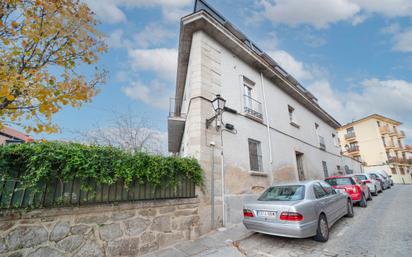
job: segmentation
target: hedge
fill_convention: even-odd
[[[197,185],[201,186],[203,182],[202,169],[196,160],[191,158],[183,158],[172,156],[167,157],[140,153],[132,154],[116,148],[108,146],[85,145],[77,143],[51,142],[8,145],[0,146],[0,177],[3,181],[15,178],[18,172],[20,183],[24,188],[35,187],[41,183],[47,183],[57,178],[63,181],[69,181],[74,178],[79,179],[82,185],[87,185],[87,181],[93,180],[101,184],[110,185],[123,180],[126,187],[133,181],[142,184],[147,183],[156,187],[161,185],[174,186],[178,177],[183,176],[190,179]]]

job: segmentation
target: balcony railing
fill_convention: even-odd
[[[179,98],[170,98],[169,105],[169,117],[172,118],[176,117],[185,118],[186,116],[186,114],[184,113],[182,113],[182,103],[183,103],[181,99]]]
[[[244,111],[246,114],[258,119],[262,120],[263,119],[262,104],[258,101],[254,99],[247,95],[244,95]]]
[[[391,157],[393,156],[389,157],[388,158],[388,162],[391,163],[399,163],[399,158],[395,157]]]
[[[387,143],[384,145],[386,149],[390,149],[395,148],[395,145],[392,143]]]
[[[404,138],[406,136],[404,131],[400,130],[398,133],[398,137],[400,138]]]
[[[352,140],[356,138],[356,136],[355,132],[350,132],[346,134],[345,135],[345,139],[348,140]]]
[[[326,150],[326,146],[324,138],[325,137],[319,136],[319,141],[320,149],[322,150]]]
[[[381,134],[387,134],[391,131],[390,130],[388,126],[384,126],[380,127],[380,130]]]
[[[359,150],[359,146],[350,146],[347,150],[348,153],[352,153],[360,151]]]

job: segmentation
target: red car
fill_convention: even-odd
[[[335,189],[345,190],[347,194],[351,197],[353,203],[359,203],[359,206],[363,207],[367,207],[367,200],[371,200],[372,198],[371,194],[368,187],[365,182],[363,182],[355,176],[349,175],[342,175],[340,176],[334,176],[326,178],[325,181],[331,185]]]

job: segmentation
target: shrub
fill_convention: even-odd
[[[25,188],[34,187],[42,183],[47,183],[57,178],[62,181],[69,181],[75,178],[79,179],[82,185],[87,185],[87,181],[93,180],[101,184],[111,185],[121,180],[124,181],[126,188],[133,180],[142,185],[147,183],[156,187],[161,185],[174,186],[178,177],[182,176],[190,179],[197,185],[202,185],[203,178],[201,169],[197,161],[191,158],[182,158],[173,156],[167,157],[152,155],[145,153],[132,154],[110,146],[91,146],[75,143],[46,142],[39,143],[8,145],[0,146],[0,167],[2,180],[9,180],[19,176],[20,186]]]

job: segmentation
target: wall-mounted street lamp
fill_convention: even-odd
[[[209,128],[210,124],[215,120],[216,120],[216,128],[218,131],[221,125],[221,114],[223,113],[226,102],[226,100],[221,97],[220,94],[217,94],[215,99],[212,101],[212,105],[214,109],[215,113],[216,114],[212,117],[208,119],[206,119],[206,128]]]

